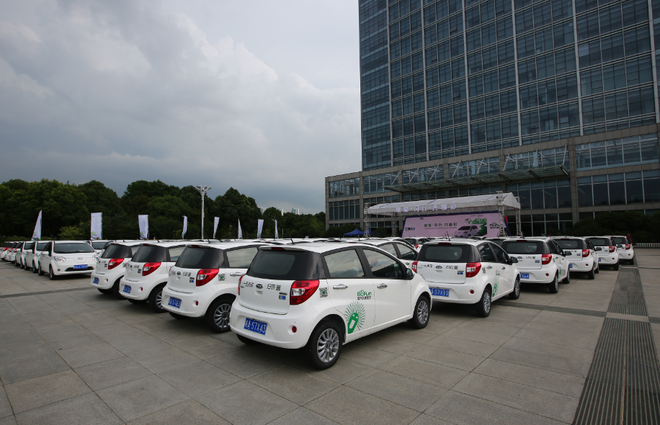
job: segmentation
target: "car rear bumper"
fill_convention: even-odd
[[[288,314],[283,315],[279,315],[260,312],[242,307],[237,300],[232,306],[230,317],[230,324],[231,330],[237,334],[245,337],[265,344],[288,349],[297,349],[305,346],[314,328],[314,324],[309,321],[309,317],[314,317],[317,313],[306,308],[297,309],[299,312],[292,312],[290,309]],[[244,328],[247,318],[259,321],[266,324],[265,335]],[[295,325],[297,332],[292,332]]]
[[[171,290],[167,285],[163,288],[162,299],[162,304],[163,308],[170,312],[190,317],[200,317],[205,315],[213,295],[205,292],[182,293]],[[180,299],[180,303],[176,301]]]
[[[473,304],[479,301],[482,295],[483,289],[480,285],[469,284],[453,284],[433,283],[429,282],[428,284],[432,295],[432,299],[434,302],[438,302],[462,304]],[[446,290],[446,296],[442,295],[434,295],[437,290]]]
[[[579,260],[575,259],[572,259],[569,266],[569,272],[587,272],[591,271],[594,267],[594,262],[591,257],[587,257]]]

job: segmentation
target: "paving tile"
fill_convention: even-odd
[[[405,356],[401,356],[381,366],[382,369],[398,375],[437,386],[441,388],[450,389],[466,376],[470,373],[466,370],[454,368],[431,362],[417,359]]]
[[[289,413],[288,413],[277,419],[269,423],[269,425],[306,425],[310,424],[319,425],[331,425],[337,423],[303,407],[301,407]]]
[[[428,384],[418,380],[412,379],[384,371],[374,371],[366,375],[356,379],[346,385],[355,389],[398,404],[420,412],[422,412],[440,398],[447,390],[434,385]]]
[[[195,363],[199,361],[197,358],[177,348],[170,346],[139,351],[135,353],[131,354],[131,358],[154,373],[159,373],[185,365]]]
[[[396,354],[375,348],[371,346],[363,344],[359,340],[357,341],[343,346],[340,360],[346,359],[372,367],[377,367],[380,365],[390,361],[399,356]]]
[[[12,416],[8,416],[3,418],[0,418],[0,425],[16,425],[17,423],[15,418],[12,414]]]
[[[363,424],[408,423],[418,416],[419,412],[400,405],[344,386],[342,386],[321,398],[308,403],[305,407],[325,417],[340,423]]]
[[[71,370],[19,382],[5,386],[6,393],[15,414],[34,409],[63,400],[91,392],[90,388]]]
[[[322,378],[311,373],[307,373],[295,368],[287,366],[283,366],[250,378],[249,381],[259,386],[291,401],[297,404],[302,405],[323,395],[338,387],[338,383]],[[281,385],[284,381],[288,385]]]
[[[161,410],[127,423],[130,425],[150,425],[152,424],[165,425],[169,424],[174,425],[188,424],[201,425],[221,425],[229,423],[207,408],[192,399]]]
[[[452,423],[444,421],[438,418],[425,414],[420,414],[410,425],[453,425]]]
[[[35,356],[18,359],[11,361],[5,360],[0,363],[0,377],[5,385],[25,380],[53,374],[64,371],[69,370],[69,366],[65,363],[63,359],[51,349],[39,353]]]
[[[421,345],[407,356],[421,360],[455,368],[471,371],[485,360],[485,358],[443,348],[425,345]]]
[[[67,363],[70,367],[74,368],[105,361],[125,356],[120,352],[110,345],[104,342],[103,343],[79,347],[66,350],[58,351],[58,353]]]
[[[297,405],[252,383],[246,381],[242,381],[235,384],[222,388],[214,390],[196,397],[199,402],[232,424],[244,424],[249,425],[266,424],[296,409]]]
[[[95,391],[137,379],[152,375],[150,371],[140,365],[130,358],[123,357],[115,359],[76,368],[76,373]]]
[[[227,353],[238,350],[241,348],[213,338],[208,338],[211,340],[202,345],[192,344],[184,346],[179,346],[180,349],[200,359],[205,360]]]
[[[331,368],[323,370],[317,370],[313,368],[306,359],[302,359],[302,361],[297,363],[289,363],[288,365],[312,374],[316,376],[342,384],[344,384],[365,374],[374,369],[373,368],[350,360],[342,357]]]
[[[158,411],[164,408],[178,404],[189,399],[187,396],[156,376],[153,375],[142,378],[97,391],[97,395],[123,420],[127,422]]]
[[[102,401],[94,393],[89,393],[35,409],[16,415],[17,421],[20,425],[41,425],[45,424],[54,425],[110,425],[123,423],[119,417]]]
[[[241,380],[240,378],[218,367],[203,361],[199,361],[181,367],[168,370],[160,373],[159,375],[161,379],[165,380],[180,391],[192,397],[205,392],[232,384]]]
[[[255,353],[245,348],[239,350],[226,353],[219,356],[213,357],[206,361],[221,368],[244,379],[259,374],[263,373],[283,365],[283,363],[273,360]]]
[[[10,404],[7,397],[4,386],[0,386],[0,418],[4,418],[13,415],[13,412]]]
[[[445,334],[437,337],[426,344],[428,345],[438,347],[473,355],[481,357],[488,357],[499,348],[499,345],[491,344],[469,340],[461,338],[457,338],[450,335]]]

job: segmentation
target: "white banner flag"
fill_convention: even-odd
[[[278,233],[277,220],[274,220],[275,224],[275,229],[274,236],[276,240],[278,237]]]
[[[139,225],[140,239],[147,239],[149,230],[148,229],[148,215],[139,215],[138,217]]]
[[[90,232],[91,236],[90,239],[93,240],[102,239],[102,212],[96,213],[91,213],[91,227]]]
[[[219,217],[214,217],[214,222],[213,239],[217,238],[216,237],[216,233],[219,222]]]
[[[243,239],[241,226],[240,222],[240,218],[238,221],[238,239],[242,239],[242,237]]]
[[[42,212],[40,209],[33,233],[32,240],[39,240],[41,239],[42,219]]]
[[[262,219],[258,219],[257,240],[258,239],[262,238],[261,237],[262,232],[263,228],[264,220]]]
[[[183,229],[181,237],[183,239],[187,231],[187,216],[183,216]]]

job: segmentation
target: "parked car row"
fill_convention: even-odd
[[[552,294],[558,291],[560,282],[569,283],[571,273],[582,272],[592,280],[603,264],[619,264],[619,254],[628,261],[634,260],[633,248],[608,236],[587,238],[567,237],[550,238],[520,237],[485,239],[448,238],[423,241],[418,252],[408,242],[396,239],[336,240],[311,240],[163,241],[108,241],[100,255],[86,241],[51,241],[23,243],[26,254],[21,263],[53,278],[66,274],[91,273],[90,283],[102,293],[124,298],[135,304],[146,303],[155,312],[167,312],[176,319],[202,318],[213,332],[233,331],[245,344],[260,343],[290,349],[304,349],[313,365],[321,369],[330,367],[338,360],[343,344],[406,321],[418,329],[428,325],[433,302],[473,305],[479,316],[488,317],[492,302],[504,297],[519,299],[522,284],[546,285]],[[10,249],[2,249],[3,258],[9,255]],[[13,260],[23,257],[14,253]]]

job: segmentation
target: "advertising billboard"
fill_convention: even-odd
[[[402,237],[462,237],[466,238],[477,237],[497,237],[499,234],[499,213],[496,211],[492,212],[467,213],[459,214],[435,215],[424,216],[406,217],[403,228]],[[506,234],[511,234],[505,219]]]

